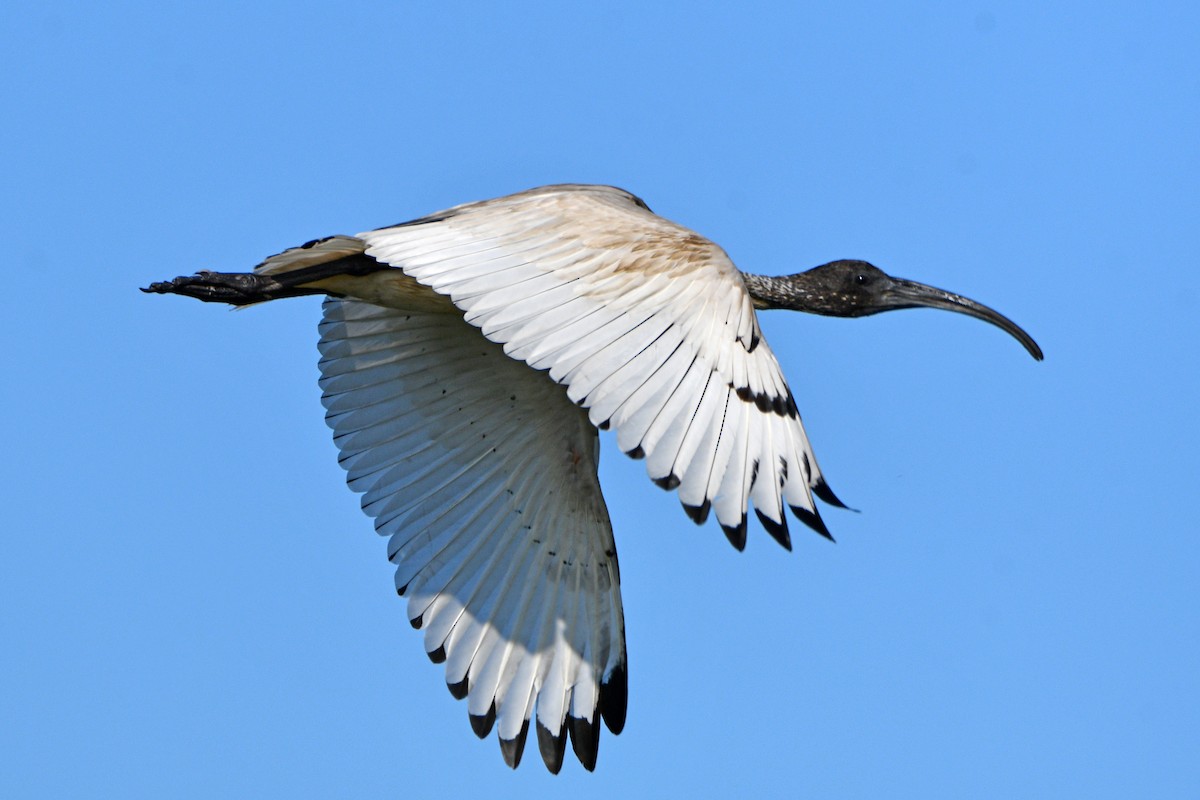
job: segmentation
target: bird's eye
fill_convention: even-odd
[[[860,273],[855,276],[856,283],[860,285],[864,285],[868,283],[869,277],[864,273]]]

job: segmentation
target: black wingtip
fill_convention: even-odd
[[[738,525],[734,526],[720,525],[730,543],[740,552],[745,550],[747,538],[747,517],[743,515]]]
[[[515,769],[519,766],[522,756],[529,727],[529,720],[524,720],[520,730],[516,738],[508,740],[499,737],[499,742],[502,754],[506,764],[511,768]]]
[[[496,710],[494,700],[485,715],[479,715],[469,714],[469,718],[472,729],[478,738],[483,739],[488,736],[494,724],[496,716]]]
[[[653,482],[662,489],[670,491],[675,489],[679,486],[681,481],[679,477],[672,473],[664,477],[653,479]]]
[[[786,515],[781,512],[781,521],[777,522],[769,518],[760,510],[756,508],[756,514],[760,522],[764,528],[772,537],[777,542],[788,551],[792,551],[792,545]]]
[[[816,484],[812,488],[813,493],[819,498],[826,503],[833,506],[857,512],[857,510],[848,506],[837,497],[826,482],[823,477],[819,477]]]
[[[553,774],[559,774],[563,763],[567,736],[567,729],[565,724],[560,725],[559,732],[555,735],[538,720],[536,727],[539,750],[547,769]]]
[[[599,742],[600,729],[594,720],[590,720],[568,716],[568,730],[573,750],[580,762],[588,772],[594,771],[597,759]]]
[[[435,664],[440,664],[446,662],[447,655],[444,645],[439,645],[435,650],[426,653],[434,665]]]
[[[414,618],[410,619],[410,624],[413,628],[418,630],[422,628],[423,622],[423,613]]]
[[[468,677],[464,677],[461,681],[454,683],[447,683],[447,687],[451,695],[457,700],[461,700],[466,698],[469,692],[469,681]]]
[[[638,445],[625,453],[629,457],[635,460],[640,460],[645,458],[645,452],[641,445]]]
[[[819,514],[815,509],[811,510],[796,506],[790,506],[791,510],[796,517],[806,525],[819,534],[831,541],[835,541]]]
[[[614,735],[622,733],[626,720],[628,693],[628,678],[626,664],[623,662],[614,668],[602,682],[601,686],[599,707],[602,718],[605,724]]]
[[[681,503],[685,512],[694,523],[701,526],[707,520],[711,507],[711,501],[707,498],[698,506],[691,506],[685,503]]]

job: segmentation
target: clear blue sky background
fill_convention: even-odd
[[[1197,232],[1200,215],[1200,14],[1195,3],[544,3],[57,3],[9,2],[0,23],[0,228],[5,246],[4,556],[0,561],[0,794],[7,796],[513,796],[555,790],[577,798],[743,794],[843,797],[1182,796],[1200,783],[1200,527],[1197,523]],[[504,768],[494,738],[479,743],[407,624],[380,542],[344,484],[317,395],[315,298],[234,313],[182,299],[141,296],[136,287],[201,268],[236,270],[314,236],[385,225],[461,202],[561,181],[617,183],[723,245],[744,270],[782,274],[848,256],[986,301],[1028,327],[1048,354],[1038,365],[1004,334],[969,318],[917,310],[852,321],[778,314],[765,319],[833,488],[862,513],[827,512],[838,545],[808,535],[787,555],[756,527],[746,553],[734,553],[714,524],[699,530],[610,443],[601,469],[622,559],[630,657],[629,727],[603,741],[595,775],[571,762],[552,779],[532,752],[516,774]]]

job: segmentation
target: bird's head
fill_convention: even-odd
[[[1036,360],[1043,359],[1042,351],[1029,334],[997,311],[963,296],[913,281],[890,276],[870,263],[860,260],[837,260],[781,280],[779,285],[769,287],[771,296],[760,307],[783,307],[831,316],[859,317],[897,309],[925,307],[941,309],[966,314],[1000,327],[1018,340]]]
[[[874,265],[862,260],[845,259],[833,261],[809,270],[794,277],[801,281],[805,290],[805,310],[831,316],[854,317],[865,316],[905,306],[897,306],[890,290],[896,281]]]

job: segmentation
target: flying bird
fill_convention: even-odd
[[[786,510],[825,537],[830,535],[813,498],[841,507],[818,466],[791,392],[759,326],[756,310],[785,309],[850,318],[914,306],[938,308],[973,316],[1004,329],[1040,361],[1043,352],[1027,333],[1000,313],[962,296],[886,274],[865,261],[841,260],[778,278],[740,272],[719,245],[652,212],[640,198],[615,187],[559,184],[471,204],[356,235],[319,238],[268,258],[249,273],[200,272],[143,289],[239,306],[304,295],[325,295],[319,342],[322,397],[350,488],[359,493],[396,569],[395,585],[432,661],[443,664],[450,694],[467,702],[470,725],[481,739],[496,728],[503,759],[516,768],[531,724],[546,768],[559,772],[568,740],[585,769],[595,769],[602,720],[611,733],[621,733],[627,715],[627,658],[615,541],[598,478],[598,429],[613,429],[620,450],[642,460],[653,483],[677,494],[687,515],[700,525],[713,515],[734,547],[745,548],[750,507],[771,538],[791,549]]]

